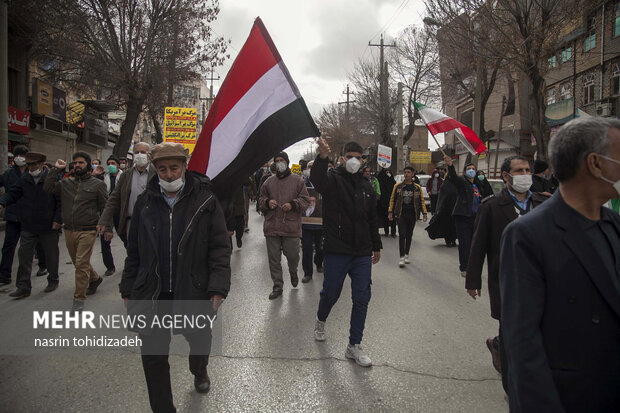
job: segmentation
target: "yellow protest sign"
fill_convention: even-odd
[[[414,151],[410,152],[410,158],[409,162],[412,164],[416,164],[429,163],[431,162],[431,152],[427,151]]]
[[[180,143],[192,153],[195,147],[196,141],[197,117],[197,112],[195,108],[166,107],[164,115],[164,142],[169,142]]]
[[[297,164],[292,164],[291,167],[291,172],[295,174],[301,175],[301,165]]]

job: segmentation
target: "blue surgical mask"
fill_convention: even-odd
[[[108,165],[108,171],[110,174],[114,174],[117,173],[117,169],[118,170],[116,166],[114,165]]]
[[[470,169],[465,172],[466,177],[467,177],[471,179],[475,178],[476,174],[476,171],[472,169]]]
[[[477,178],[481,181],[483,181],[485,179],[485,175],[478,175]]]

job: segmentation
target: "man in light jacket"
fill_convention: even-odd
[[[275,299],[282,295],[283,285],[283,278],[281,262],[281,250],[287,258],[292,287],[296,287],[298,283],[297,269],[299,261],[299,239],[302,235],[301,224],[302,211],[306,210],[310,204],[309,195],[303,180],[299,175],[291,174],[288,155],[283,151],[275,156],[276,174],[268,178],[260,188],[259,207],[264,213],[265,218],[263,230],[266,240],[271,276],[274,284],[272,293],[269,295],[269,299]]]

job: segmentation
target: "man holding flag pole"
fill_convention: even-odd
[[[463,170],[463,176],[457,176],[452,159],[441,148],[435,137],[436,133],[444,133],[452,131],[459,140],[472,155],[476,156],[486,150],[485,145],[470,128],[440,112],[429,108],[419,102],[413,102],[415,108],[430,132],[442,153],[448,169],[447,181],[452,182],[458,189],[457,200],[452,214],[455,220],[457,235],[459,242],[459,265],[462,277],[466,276],[468,261],[476,214],[481,200],[480,192],[474,180],[476,173],[476,166],[472,163],[466,164]]]

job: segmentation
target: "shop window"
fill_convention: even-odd
[[[567,100],[571,98],[572,98],[572,93],[571,86],[570,82],[565,82],[567,83],[562,84],[560,91],[560,100]]]
[[[584,79],[584,90],[583,101],[584,105],[590,104],[590,103],[594,102],[595,88],[595,73],[587,73]]]
[[[555,89],[549,89],[547,92],[547,105],[550,105],[556,103]]]

